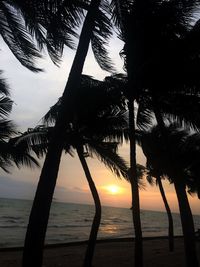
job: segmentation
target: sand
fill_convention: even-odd
[[[185,267],[183,239],[184,238],[178,237],[175,240],[175,252],[169,252],[167,238],[152,238],[144,240],[144,267]],[[119,239],[117,240],[112,240],[100,241],[97,243],[94,257],[93,266],[98,267],[126,267],[133,266],[133,240],[129,239]],[[43,267],[78,267],[82,266],[86,245],[83,241],[78,243],[49,246],[45,248]],[[22,249],[16,248],[18,249],[0,249],[0,266],[5,267],[21,267]],[[197,251],[200,256],[200,243],[198,240],[197,245]]]

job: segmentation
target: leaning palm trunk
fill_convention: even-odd
[[[99,196],[96,188],[90,173],[87,163],[83,154],[83,148],[77,148],[77,152],[84,171],[92,194],[95,205],[95,215],[93,220],[92,227],[90,233],[89,239],[84,261],[84,267],[91,267],[96,243],[98,231],[100,225],[101,217],[101,205]]]
[[[130,152],[130,168],[129,177],[131,186],[132,198],[132,213],[135,232],[135,266],[138,267],[142,267],[143,265],[143,250],[142,233],[140,215],[140,208],[139,191],[137,175],[136,154],[135,130],[134,106],[134,102],[133,101],[129,101],[128,105],[129,113],[129,130]]]
[[[192,266],[195,267],[199,267],[198,262],[196,250],[195,237],[194,225],[193,218],[185,189],[181,181],[177,181],[175,182],[174,183],[176,192],[178,200],[180,213],[183,232],[184,240],[185,251],[186,261],[186,266],[188,267]],[[167,147],[171,147],[169,146],[168,145],[168,139],[166,135],[165,126],[165,124],[162,116],[160,112],[158,104],[155,96],[153,96],[153,105],[154,111],[158,126],[160,127],[160,131]],[[170,160],[170,150],[168,154],[169,156],[169,162]]]
[[[176,181],[174,181],[175,190],[177,195],[180,212],[182,227],[184,239],[185,252],[186,256],[186,266],[188,267],[192,266],[195,267],[199,267],[196,251],[195,236],[195,232],[193,218],[186,192],[184,183],[183,183],[179,180],[182,178],[178,178],[180,179]]]
[[[173,221],[172,214],[166,197],[162,183],[160,176],[158,176],[157,175],[156,180],[158,184],[161,195],[164,203],[168,218],[168,232],[169,246],[169,250],[172,252],[174,249],[174,236]]]
[[[132,200],[132,211],[133,221],[135,232],[135,256],[134,260],[135,264],[135,267],[143,267],[143,251],[142,232],[140,216],[140,204],[138,182],[137,174],[136,155],[136,151],[135,128],[134,103],[135,97],[133,96],[136,92],[133,93],[132,90],[136,91],[135,84],[135,80],[134,82],[135,77],[134,66],[135,62],[132,58],[132,52],[133,46],[128,42],[130,35],[132,32],[131,20],[127,23],[127,18],[124,12],[123,1],[116,0],[116,4],[118,12],[120,24],[121,31],[124,39],[125,45],[124,52],[126,56],[126,63],[125,63],[128,76],[128,93],[127,97],[129,102],[128,101],[129,117],[129,131],[130,153],[130,167],[129,178],[131,186]]]
[[[79,84],[84,63],[87,54],[93,28],[94,28],[94,20],[96,12],[100,3],[100,0],[92,0],[91,4],[85,19],[79,41],[77,50],[63,95],[61,104],[58,116],[52,137],[45,160],[40,177],[30,216],[25,241],[23,259],[23,267],[38,267],[42,266],[43,253],[43,249],[50,210],[58,172],[63,146],[65,135],[65,126],[70,119],[70,115],[74,105],[76,96],[76,90]]]

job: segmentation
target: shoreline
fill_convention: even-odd
[[[168,237],[164,236],[159,237],[146,237],[143,239],[144,255],[144,267],[184,267],[185,263],[183,237],[181,236],[176,236],[174,240],[175,248],[174,252],[169,252],[169,248]],[[98,240],[96,245],[93,263],[93,266],[98,267],[134,267],[134,238],[118,238],[116,239],[112,239]],[[43,267],[77,267],[82,266],[87,245],[87,241],[78,242],[46,245],[44,249],[44,258]],[[18,248],[6,248],[0,251],[0,266],[9,267],[21,267],[22,257],[22,247]],[[199,262],[200,260],[200,243],[198,240],[197,245],[197,252],[199,256]]]
[[[73,246],[86,245],[88,242],[88,240],[84,240],[82,241],[78,241],[63,243],[45,244],[44,249],[53,248],[66,247]],[[97,239],[97,242],[95,243],[100,243],[125,242],[134,242],[135,238],[133,237],[128,237],[122,238],[118,237],[120,238]],[[18,251],[23,250],[23,246],[17,246],[15,247],[0,247],[0,252],[13,251]],[[163,240],[164,239],[168,239],[168,236],[154,236],[150,237],[143,237],[143,241],[148,240],[155,240],[159,239]],[[175,238],[173,239],[182,238],[183,238],[183,235],[178,235],[173,237]],[[198,239],[197,242],[199,241]]]

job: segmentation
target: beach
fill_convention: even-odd
[[[175,248],[174,252],[169,252],[168,245],[168,241],[166,237],[161,237],[157,238],[144,238],[144,267],[184,267],[185,265],[183,237],[175,237]],[[125,267],[134,266],[133,247],[133,239],[127,239],[104,240],[98,241],[96,247],[93,263],[93,266],[98,267]],[[52,245],[46,247],[44,251],[44,258],[43,267],[77,267],[82,266],[86,245],[84,241],[75,243]],[[9,267],[21,267],[22,249],[18,248],[13,249],[0,249],[0,266]],[[197,250],[199,256],[200,254],[200,243],[198,240],[197,245]]]
[[[86,205],[70,203],[59,203],[57,202],[52,204],[51,213],[46,236],[46,246],[44,252],[44,260],[43,267],[77,267],[82,266],[87,243],[83,240],[88,240],[93,218],[93,211],[94,207],[90,205]],[[93,266],[98,267],[125,267],[134,266],[134,248],[132,215],[130,209],[107,207],[103,207],[101,223],[98,235],[98,240],[95,251]],[[184,248],[179,214],[173,214],[175,239],[175,251],[170,253],[168,247],[167,231],[168,227],[167,217],[165,213],[153,211],[141,211],[141,217],[144,241],[144,267],[166,266],[183,267],[185,266]],[[0,245],[0,267],[21,267],[22,253],[22,248],[24,241],[28,219],[32,203],[31,201],[24,200],[0,199],[1,210],[0,219],[0,230],[1,234]],[[195,229],[200,229],[200,216],[194,216]],[[197,242],[198,255],[200,255],[200,242]]]

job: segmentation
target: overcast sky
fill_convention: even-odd
[[[18,126],[19,131],[23,131],[30,127],[34,127],[39,124],[42,117],[57,100],[61,95],[65,86],[74,55],[74,51],[67,49],[65,51],[62,64],[59,68],[54,65],[47,56],[38,63],[39,67],[45,68],[45,72],[37,74],[33,73],[26,69],[16,60],[2,40],[0,40],[0,52],[1,58],[0,69],[4,71],[4,76],[7,80],[10,86],[11,97],[14,101],[13,109],[11,117]],[[86,203],[93,203],[84,174],[76,155],[74,158],[64,155],[60,167],[55,195],[55,199],[59,201]],[[127,207],[131,207],[131,200],[130,187],[127,182],[118,180],[100,163],[95,159],[89,159],[88,162],[93,176],[100,193],[101,200],[104,205]],[[41,169],[34,169],[32,170],[25,168],[18,169],[14,167],[9,175],[0,170],[0,197],[33,199],[37,183]],[[141,191],[141,205],[142,209],[159,210],[163,210],[164,207],[157,188],[148,186],[145,190]],[[110,73],[100,70],[90,50],[85,64],[83,73],[93,76],[101,80]],[[114,62],[118,72],[122,72],[123,63],[119,55],[119,53],[122,48],[122,43],[117,38],[113,38],[109,46],[110,55]],[[173,211],[178,211],[177,201],[172,187],[167,186],[168,195]],[[117,184],[121,189],[119,194],[113,195],[108,191],[106,185]],[[127,161],[129,157],[128,143],[119,149],[121,154]],[[190,198],[191,204],[194,212],[200,214],[198,199]],[[139,148],[138,157],[138,161],[145,165],[145,159]]]

